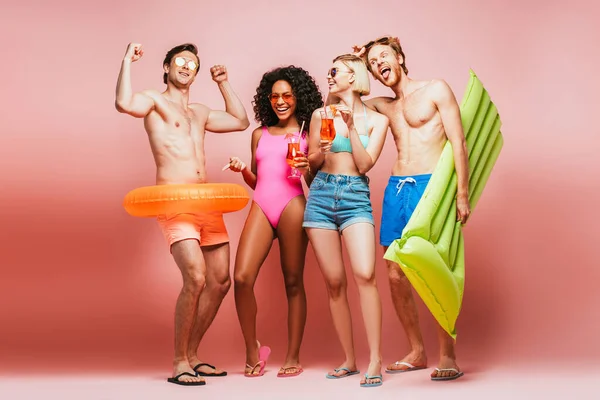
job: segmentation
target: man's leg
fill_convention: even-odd
[[[456,363],[455,346],[454,339],[439,325],[437,326],[440,345],[440,359],[437,368],[432,372],[431,377],[438,380],[446,380],[458,378],[463,375]],[[444,378],[446,379],[439,379]]]
[[[230,287],[231,283],[229,272],[230,252],[230,247],[228,242],[215,245],[207,246],[202,246],[202,252],[206,265],[206,286],[200,295],[198,306],[197,316],[194,323],[191,336],[188,347],[187,354],[190,364],[193,368],[203,363],[197,358],[197,351],[200,343],[204,335],[212,323],[222,302]],[[204,365],[196,369],[197,372],[209,375],[225,375],[224,371],[212,368],[208,365]]]
[[[173,365],[173,378],[184,373],[196,375],[190,363],[187,350],[190,342],[190,336],[196,313],[198,302],[206,282],[206,267],[198,241],[195,239],[186,239],[174,243],[171,247],[171,251],[174,259],[182,274],[183,282],[183,286],[176,303],[175,318],[175,355]],[[200,382],[205,379],[197,376],[191,376],[186,374],[181,376],[178,380],[184,382]]]
[[[418,313],[412,291],[412,285],[399,266],[395,262],[387,261],[389,281],[392,299],[397,315],[402,324],[408,339],[411,349],[410,353],[400,360],[387,366],[387,371],[405,371],[413,368],[423,368],[427,366],[427,361],[422,336],[420,330]],[[384,246],[384,252],[388,249]]]
[[[397,314],[402,324],[408,339],[411,350],[405,357],[387,366],[387,372],[402,372],[426,367],[427,361],[422,336],[420,331],[418,314],[412,290],[412,285],[397,263],[386,260],[392,300]],[[385,252],[393,241],[401,237],[404,229],[421,197],[413,191],[416,187],[416,179],[403,178],[396,176],[391,176],[385,191],[383,204],[380,240]]]

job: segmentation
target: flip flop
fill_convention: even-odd
[[[196,370],[200,368],[200,367],[205,366],[216,370],[216,367],[210,364],[206,363],[199,363],[193,368],[199,376],[208,377],[220,377],[227,376],[227,371],[222,371],[224,372],[218,374],[216,373],[210,373],[200,372]]]
[[[197,377],[199,375],[194,375],[188,372],[184,372],[172,378],[168,378],[167,381],[174,384],[186,386],[201,386],[206,384],[206,381],[191,382],[181,381],[179,379],[180,377],[185,375],[193,377]]]
[[[431,377],[431,380],[436,381],[443,381],[454,380],[464,375],[464,372],[458,370],[454,368],[447,368],[443,369],[435,368],[436,371],[439,372],[451,371],[456,373],[455,375],[442,377]]]
[[[374,387],[381,386],[383,382],[383,379],[381,375],[371,376],[370,376],[367,374],[364,375],[365,378],[365,383],[361,383],[360,386],[363,387]],[[366,380],[370,380],[368,379],[379,379],[379,382],[371,383],[367,383]]]
[[[335,370],[333,371],[337,373],[341,371],[345,371],[348,372],[342,375],[332,375],[328,373],[326,376],[327,379],[339,379],[358,374],[361,372],[358,370],[354,371],[350,371],[350,369],[343,367],[344,368],[334,369]]]
[[[244,376],[250,378],[259,377],[265,374],[261,371],[265,370],[262,368],[261,369],[257,375],[253,372],[260,366],[262,367],[263,361],[259,361],[253,366],[246,364],[246,369],[250,369],[250,371],[246,371],[244,372]]]
[[[403,365],[409,368],[405,369],[390,369],[386,368],[385,372],[389,374],[403,373],[418,370],[424,369],[427,367],[423,366],[415,366],[407,362],[401,361],[397,361],[393,364],[397,366],[402,365]]]
[[[298,365],[299,366],[293,366],[284,368],[282,367],[276,376],[281,378],[292,377],[300,375],[303,371],[302,367]],[[296,369],[296,372],[292,373],[287,373],[288,370],[293,370],[291,369]]]
[[[267,346],[260,346],[259,342],[259,361],[253,366],[246,364],[246,367],[252,370],[248,373],[243,374],[247,377],[259,377],[264,375],[266,365],[271,352],[271,349]],[[253,374],[257,367],[260,367],[258,374]]]

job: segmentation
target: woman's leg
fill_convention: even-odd
[[[295,374],[299,372],[300,368],[299,354],[305,326],[307,310],[306,296],[303,279],[306,252],[308,244],[308,238],[302,225],[306,201],[304,196],[297,196],[289,202],[282,214],[277,227],[277,234],[279,241],[281,257],[281,264],[285,282],[288,305],[288,348],[286,358],[280,374]]]
[[[258,348],[256,334],[256,319],[257,309],[256,300],[253,289],[260,269],[270,250],[274,238],[272,227],[261,209],[253,202],[241,235],[237,251],[234,270],[234,288],[236,308],[246,347],[246,364],[253,366],[258,363]]]
[[[370,363],[367,372],[369,376],[381,375],[381,346],[382,312],[381,302],[375,278],[375,232],[372,224],[360,222],[349,226],[343,230],[343,237],[349,256],[356,283],[358,287],[362,312],[370,351]],[[376,383],[382,380],[378,378],[366,380],[367,383]]]
[[[335,371],[330,372],[331,375],[340,376],[347,374],[349,372],[340,368],[346,368],[351,371],[356,371],[356,361],[353,342],[352,321],[347,296],[347,281],[342,256],[341,241],[337,230],[333,230],[313,228],[307,228],[307,233],[315,253],[328,290],[330,309],[334,325],[344,351],[346,359],[342,365]]]

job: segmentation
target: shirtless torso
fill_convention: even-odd
[[[165,94],[154,91],[145,91],[146,95],[154,101],[154,108],[144,119],[144,126],[149,138],[151,148],[157,169],[156,184],[199,183],[206,183],[206,173],[204,148],[205,128],[210,110],[206,106],[199,104],[191,104],[186,107],[171,101]]]
[[[405,98],[399,99],[381,97],[369,100],[366,103],[389,118],[391,131],[395,142],[397,153],[397,158],[392,168],[392,175],[406,176],[432,173],[438,161],[447,139],[440,114],[435,103],[435,81],[412,81],[411,93],[405,94]]]
[[[244,107],[233,91],[227,79],[226,67],[218,65],[211,68],[212,79],[218,84],[225,101],[227,111],[213,110],[202,104],[189,103],[189,89],[195,78],[198,60],[196,55],[186,50],[176,55],[183,60],[183,65],[179,66],[174,63],[164,70],[168,77],[167,89],[161,93],[156,90],[146,90],[133,94],[131,87],[131,64],[141,58],[143,54],[140,44],[130,44],[123,62],[117,88],[116,106],[118,110],[138,118],[144,118],[144,123],[157,169],[156,184],[197,183],[206,183],[204,140],[206,130],[219,133],[245,130],[249,124]]]

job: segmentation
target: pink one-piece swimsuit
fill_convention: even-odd
[[[257,181],[254,193],[254,201],[262,210],[273,228],[277,228],[280,217],[288,203],[296,196],[304,195],[301,179],[288,177],[291,173],[291,168],[286,161],[288,142],[285,135],[271,135],[267,127],[263,126],[261,138],[258,143],[255,155],[257,168]],[[307,143],[305,137],[300,137],[300,151],[307,154]]]

